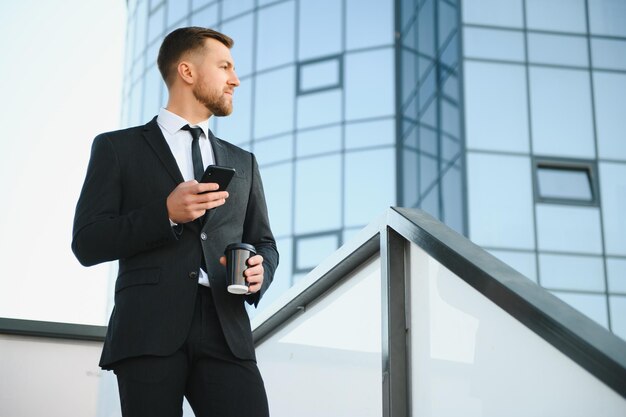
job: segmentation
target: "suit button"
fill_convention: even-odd
[[[200,236],[201,240],[206,241],[207,239],[207,234],[204,232],[202,232]]]
[[[189,273],[189,277],[192,279],[197,279],[198,277],[198,273],[195,271],[193,271]]]

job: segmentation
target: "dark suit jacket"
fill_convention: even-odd
[[[224,205],[208,212],[204,222],[195,221],[174,228],[170,227],[165,198],[184,179],[155,119],[145,125],[99,135],[94,140],[85,182],[77,205],[74,223],[72,248],[79,261],[86,266],[119,259],[119,271],[115,288],[115,306],[110,319],[100,364],[105,369],[125,358],[142,355],[171,355],[183,344],[191,323],[198,284],[198,270],[204,257],[217,311],[228,345],[235,356],[241,359],[255,359],[249,320],[244,307],[244,299],[255,306],[271,282],[278,263],[278,254],[269,223],[263,189],[256,160],[252,154],[210,135],[216,164],[236,168],[236,174],[228,187],[229,197]],[[241,242],[253,244],[264,259],[264,282],[260,292],[249,296],[233,295],[226,291],[226,271],[218,261],[227,244]]]

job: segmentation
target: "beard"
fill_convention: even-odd
[[[214,116],[227,116],[232,113],[233,109],[232,103],[224,93],[216,90],[209,91],[203,82],[193,87],[193,93],[194,97],[210,111]]]

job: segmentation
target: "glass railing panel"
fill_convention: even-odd
[[[376,256],[347,276],[338,284],[311,304],[307,305],[305,310],[272,334],[257,346],[257,360],[265,382],[272,417],[364,416],[382,416],[381,301],[380,258]]]
[[[416,245],[411,243],[410,254],[410,315],[411,329],[410,336],[412,416],[479,416],[483,417],[518,416],[626,416],[626,400],[579,365],[446,268]]]

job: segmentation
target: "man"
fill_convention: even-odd
[[[183,395],[187,398],[197,416],[268,416],[268,409],[264,386],[256,364],[250,325],[243,300],[256,306],[270,283],[278,263],[278,254],[269,223],[263,189],[256,160],[252,154],[217,138],[207,129],[210,116],[226,116],[232,112],[233,92],[239,84],[230,50],[234,42],[228,37],[210,29],[191,27],[176,30],[166,36],[159,51],[158,66],[168,88],[169,99],[166,107],[146,125],[99,135],[94,141],[85,181],[76,209],[72,248],[79,261],[86,266],[119,259],[119,271],[115,289],[115,305],[109,324],[100,364],[103,369],[113,369],[117,375],[123,416],[181,416]],[[249,289],[248,296],[227,293],[224,250],[229,243],[248,242],[256,247],[257,255],[249,259],[246,273]],[[198,183],[198,176],[211,164],[233,167],[236,173],[226,191],[211,183]]]

